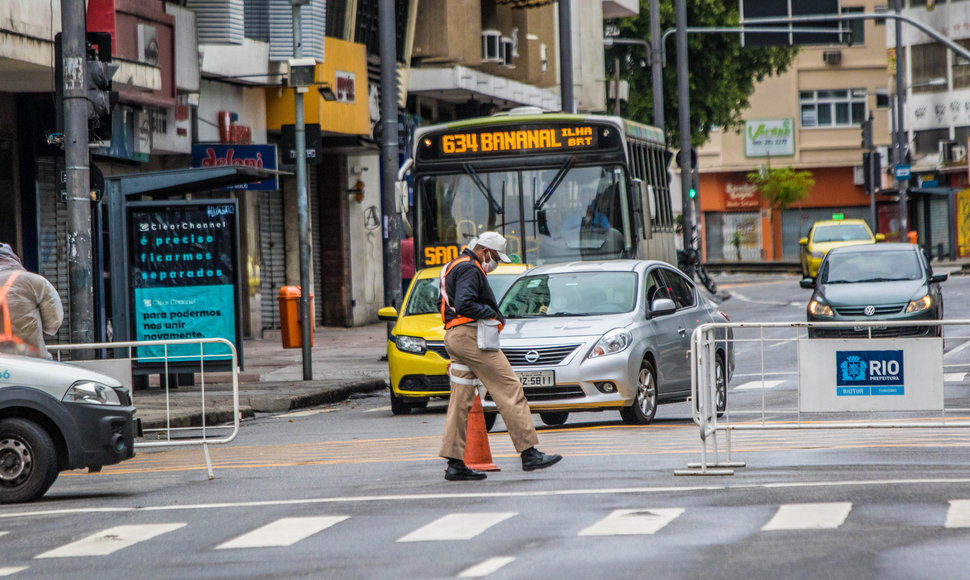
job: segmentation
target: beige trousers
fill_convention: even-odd
[[[445,458],[464,459],[468,414],[474,402],[475,390],[474,379],[481,381],[494,401],[506,425],[516,451],[521,452],[538,444],[538,439],[521,383],[502,351],[483,351],[478,348],[476,323],[469,323],[454,327],[446,331],[444,343],[453,365],[450,397],[440,455]],[[466,367],[471,370],[464,370],[459,367]]]

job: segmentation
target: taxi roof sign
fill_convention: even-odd
[[[832,215],[832,219],[835,220],[843,220],[844,218],[844,213],[833,213]]]

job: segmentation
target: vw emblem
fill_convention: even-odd
[[[540,358],[540,354],[535,350],[531,350],[526,353],[524,357],[525,361],[529,363],[529,364],[533,364],[537,362]]]
[[[864,310],[864,314],[867,316],[871,316],[875,314],[875,310],[874,306],[870,305],[867,305]]]

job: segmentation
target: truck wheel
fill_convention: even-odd
[[[0,503],[16,503],[32,501],[42,497],[58,477],[58,463],[56,449],[49,434],[35,423],[26,419],[14,418],[0,419]]]

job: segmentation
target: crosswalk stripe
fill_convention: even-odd
[[[100,556],[109,555],[117,551],[135,544],[178,529],[184,527],[186,523],[173,523],[169,524],[137,525],[123,525],[107,529],[77,541],[43,553],[35,557],[35,559],[86,556]]]
[[[953,373],[944,373],[944,382],[958,383],[962,383],[967,373],[959,372],[955,372]]]
[[[493,557],[466,569],[457,575],[460,578],[480,578],[491,574],[515,560],[513,557]]]
[[[579,536],[645,535],[652,534],[661,529],[686,510],[679,508],[663,508],[643,510],[631,509],[614,510],[611,514],[579,532]]]
[[[833,529],[838,527],[844,522],[852,507],[851,502],[836,502],[832,503],[788,504],[780,506],[771,520],[762,527],[762,531],[817,529]]]
[[[20,567],[4,567],[0,568],[0,576],[9,576],[28,569],[25,565]]]
[[[282,518],[219,545],[214,549],[228,549],[289,546],[349,518],[349,516],[327,516],[325,517],[302,517]]]
[[[782,380],[768,380],[764,381],[750,381],[733,388],[733,390],[739,390],[768,389],[773,388],[785,382]]]
[[[947,528],[965,528],[970,527],[970,500],[966,499],[959,499],[955,500],[950,500],[950,506],[948,510],[945,526]]]
[[[437,541],[452,540],[466,540],[475,537],[490,527],[516,515],[516,512],[491,512],[487,513],[457,513],[446,515],[399,538],[397,542]]]

